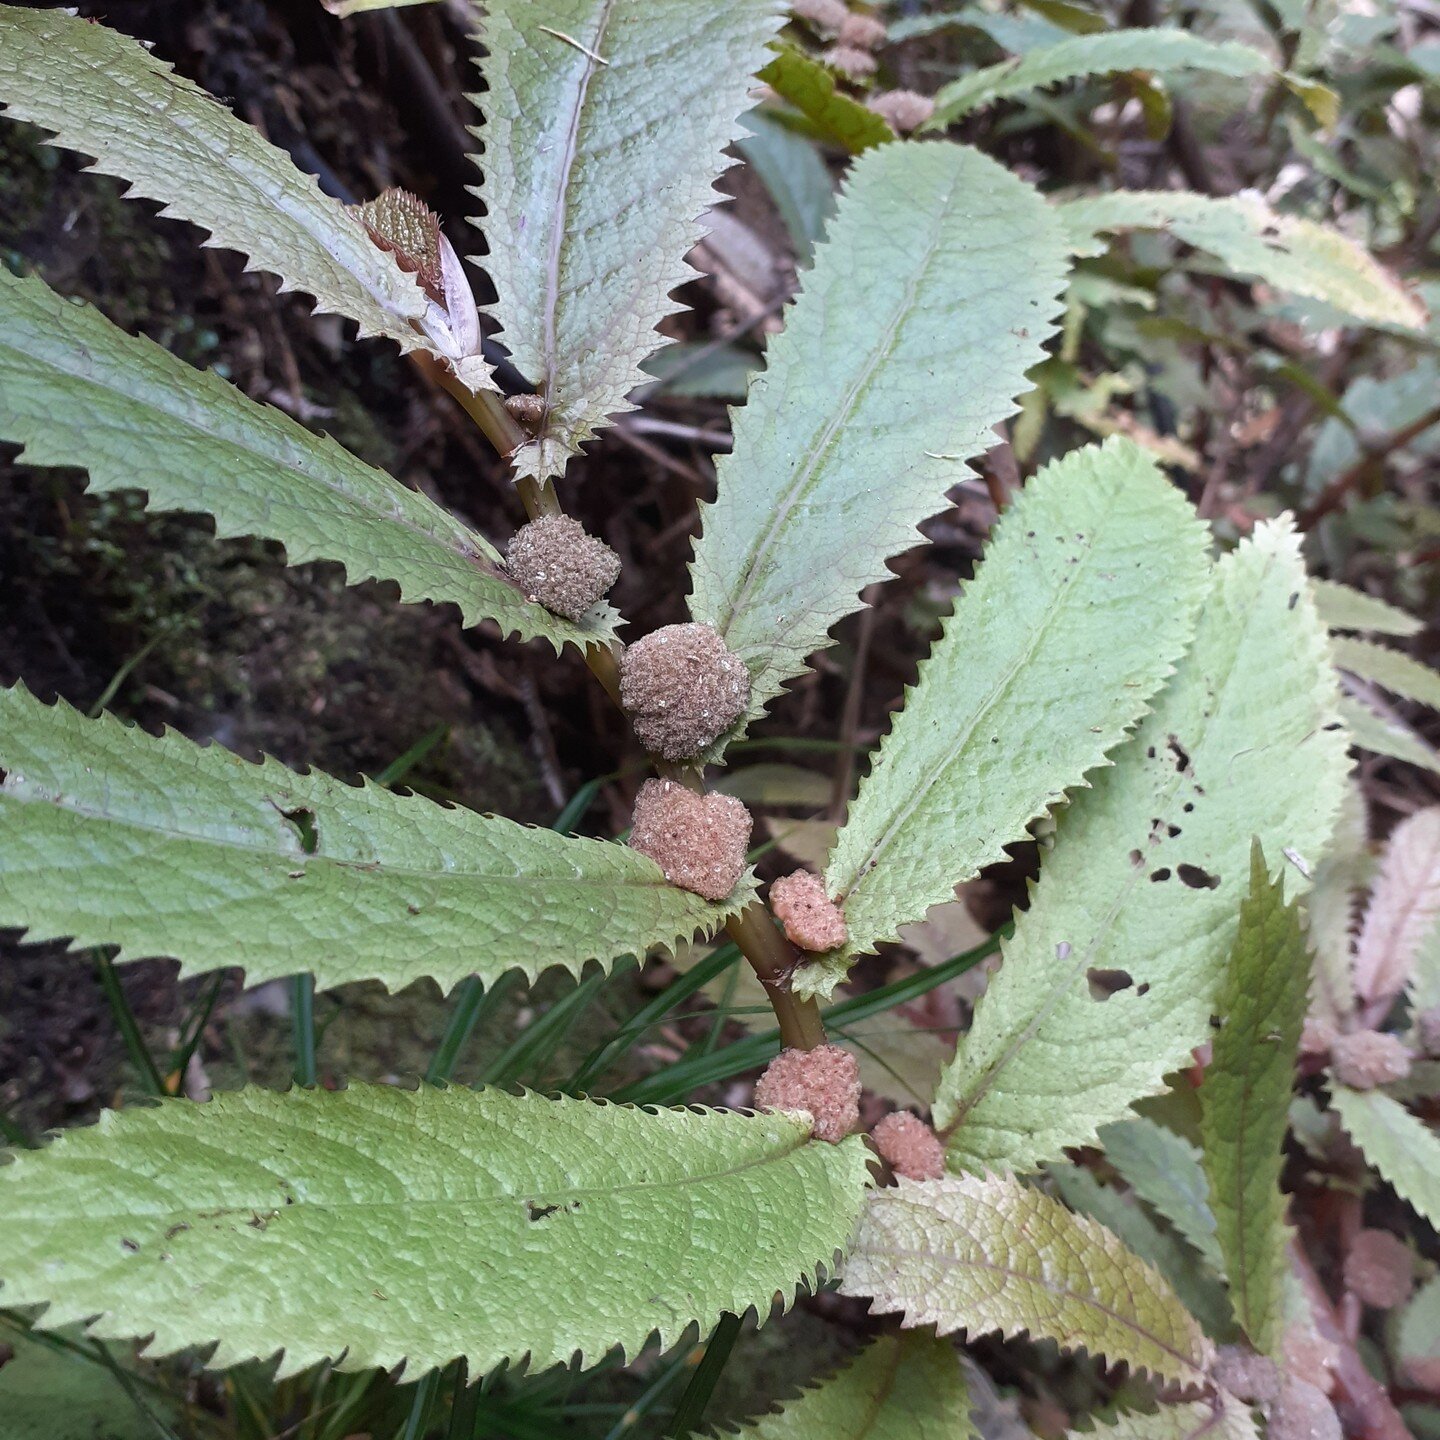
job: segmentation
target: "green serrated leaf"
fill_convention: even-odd
[[[1440,1361],[1440,1275],[1436,1275],[1420,1289],[1406,1307],[1400,1318],[1396,1347],[1402,1366],[1414,1366],[1425,1365],[1428,1369]]]
[[[0,695],[0,924],[26,927],[34,941],[69,936],[82,945],[118,945],[123,958],[174,956],[185,975],[236,964],[253,983],[309,970],[323,986],[374,978],[395,990],[425,975],[448,988],[472,973],[489,982],[515,968],[530,976],[557,964],[577,973],[587,964],[712,931],[754,895],[750,876],[726,902],[715,904],[669,885],[654,862],[623,845],[559,834],[389,791],[366,781],[355,787],[318,772],[298,774],[269,759],[254,765],[216,746],[199,747],[172,731],[156,738],[109,717],[88,721],[62,702],[51,708],[17,687]]]
[[[980,107],[1067,80],[1132,70],[1163,73],[1189,69],[1240,77],[1271,72],[1273,66],[1258,50],[1235,42],[1214,42],[1180,29],[1136,28],[1077,35],[978,70],[945,85],[936,93],[934,113],[924,129],[942,129]]]
[[[1268,523],[1219,564],[1194,644],[1136,735],[1065,811],[1039,881],[936,1098],[937,1123],[957,1126],[948,1150],[954,1167],[1004,1166],[1022,1170],[1096,1138],[1098,1126],[1124,1115],[1133,1101],[1161,1090],[1163,1078],[1211,1036],[1209,1020],[1238,923],[1239,899],[1248,883],[1250,836],[1258,834],[1270,855],[1294,854],[1302,867],[1317,863],[1330,834],[1348,769],[1343,731],[1332,727],[1335,701],[1326,637],[1308,598],[1297,533],[1287,521]],[[1115,994],[1108,980],[1132,981]]]
[[[1134,1192],[1161,1214],[1217,1274],[1224,1274],[1224,1266],[1216,1236],[1216,1219],[1209,1202],[1207,1184],[1199,1151],[1179,1134],[1145,1117],[1136,1116],[1101,1128],[1098,1138],[1106,1157]]]
[[[1356,748],[1402,761],[1440,774],[1440,755],[1410,728],[1379,714],[1362,702],[1351,697],[1341,696],[1338,712]]]
[[[952,898],[955,886],[1004,857],[1004,847],[1024,837],[1027,825],[1084,780],[1142,714],[1189,641],[1200,601],[1208,587],[1207,532],[1185,500],[1137,445],[1118,439],[1074,453],[1039,472],[1002,517],[982,565],[955,607],[861,786],[828,864],[826,889],[844,902],[850,939],[844,950],[799,972],[797,989],[828,992],[856,958],[897,937],[900,927]]]
[[[1251,852],[1250,892],[1240,906],[1239,922],[1216,1008],[1221,1022],[1200,1090],[1203,1159],[1217,1224],[1217,1235],[1237,1319],[1257,1350],[1274,1355],[1281,1341],[1289,1233],[1280,1181],[1300,1034],[1306,1010],[1310,978],[1310,960],[1298,904],[1286,904],[1281,884],[1272,881],[1258,840]]]
[[[1416,978],[1427,948],[1433,950],[1440,939],[1440,806],[1428,806],[1407,816],[1391,833],[1379,864],[1361,930],[1354,947],[1353,963],[1354,991],[1364,1009],[1362,1023],[1379,1026],[1397,998]],[[1421,995],[1429,987],[1420,985]]]
[[[880,116],[838,88],[835,74],[823,64],[792,45],[780,44],[773,47],[773,54],[757,77],[803,115],[823,138],[856,155],[866,150],[895,140],[895,134]]]
[[[1440,709],[1440,673],[1400,651],[1350,636],[1336,636],[1332,642],[1334,661],[1337,666],[1398,695],[1436,709]]]
[[[1083,1431],[1070,1431],[1072,1440],[1257,1440],[1259,1431],[1250,1409],[1221,1390],[1208,1400],[1161,1405],[1151,1413],[1135,1411],[1118,1415],[1108,1422]]]
[[[1396,1100],[1378,1090],[1358,1091],[1332,1082],[1331,1103],[1347,1133],[1381,1177],[1430,1224],[1440,1229],[1440,1137]]]
[[[615,612],[603,604],[578,625],[531,603],[506,574],[496,549],[435,504],[351,455],[328,437],[315,435],[275,408],[257,404],[213,372],[194,370],[146,339],[126,335],[95,310],[63,300],[36,278],[19,278],[0,268],[0,437],[25,445],[21,458],[28,464],[73,466],[89,470],[92,491],[144,488],[149,508],[211,514],[220,537],[255,535],[282,542],[291,565],[322,559],[341,563],[351,584],[372,578],[397,581],[403,601],[454,602],[468,626],[487,619],[524,638],[545,638],[556,648],[605,642],[613,637]]]
[[[971,1418],[968,1391],[954,1346],[929,1334],[917,1333],[897,1337],[885,1335],[873,1342],[841,1370],[777,1412],[739,1428],[735,1433],[751,1440],[966,1440],[977,1433]]]
[[[1255,196],[1215,198],[1186,192],[1117,191],[1062,203],[1058,208],[1079,255],[1094,255],[1104,250],[1097,237],[1103,233],[1137,228],[1167,230],[1181,240],[1217,257],[1230,271],[1260,279],[1283,290],[1323,301],[1358,320],[1423,330],[1426,313],[1395,276],[1339,230],[1275,211]]]
[[[491,312],[502,328],[501,341],[548,406],[536,436],[513,457],[518,475],[544,477],[562,472],[569,457],[613,415],[632,408],[625,396],[647,378],[640,363],[664,343],[655,326],[682,307],[669,296],[694,273],[683,257],[704,232],[699,218],[717,199],[711,184],[730,163],[721,152],[743,133],[738,121],[779,19],[777,0],[674,0],[661,6],[602,0],[490,0],[483,24],[485,94],[474,97],[486,116],[483,189],[489,250],[483,261],[498,294]]]
[[[655,1333],[667,1347],[696,1324],[704,1334],[724,1313],[768,1315],[776,1291],[788,1298],[833,1262],[859,1215],[867,1182],[866,1146],[858,1136],[836,1146],[808,1142],[809,1125],[781,1115],[634,1108],[489,1090],[404,1090],[356,1084],[342,1092],[241,1090],[200,1105],[175,1100],[144,1111],[104,1112],[96,1126],[72,1131],[0,1169],[0,1295],[8,1305],[48,1305],[41,1322],[50,1328],[98,1315],[91,1333],[108,1338],[153,1334],[152,1355],[216,1343],[210,1364],[222,1367],[283,1352],[282,1375],[328,1359],[347,1371],[406,1364],[407,1380],[461,1356],[479,1374],[507,1361],[540,1369],[579,1358],[591,1364],[614,1347],[631,1356]]]
[[[736,147],[766,187],[789,234],[799,261],[808,263],[835,209],[834,183],[829,171],[811,142],[758,110],[744,116],[744,124],[750,132]]]
[[[1064,1348],[1082,1348],[1113,1363],[1123,1362],[1181,1384],[1200,1382],[1212,1353],[1211,1345],[1165,1281],[1099,1224],[1071,1213],[1059,1202],[1009,1176],[972,1175],[925,1182],[904,1181],[870,1195],[842,1275],[841,1293],[870,1298],[874,1314],[900,1313],[904,1326],[934,1324],[944,1333],[964,1329],[971,1337],[991,1332],[1051,1339]]]
[[[29,9],[0,4],[0,98],[9,117],[35,123],[53,134],[53,143],[94,158],[97,170],[131,182],[128,195],[164,202],[163,214],[192,222],[209,233],[208,243],[247,255],[250,267],[280,276],[282,289],[303,291],[315,299],[317,310],[356,320],[361,336],[386,335],[407,351],[424,348],[448,354],[420,332],[431,308],[417,282],[369,238],[364,226],[248,124],[134,40],[61,9]],[[467,379],[478,384],[484,376],[478,367]]]
[[[1332,630],[1362,631],[1410,638],[1423,629],[1423,621],[1374,596],[1341,583],[1312,579],[1311,587],[1317,610],[1323,623]]]
[[[976,151],[952,145],[907,144],[880,147],[857,161],[814,266],[736,420],[733,452],[717,459],[717,500],[702,508],[704,532],[695,547],[691,609],[695,619],[715,626],[750,668],[753,694],[747,724],[826,641],[831,625],[859,606],[859,591],[886,576],[885,559],[918,543],[917,526],[968,471],[964,462],[993,443],[992,427],[1010,413],[1052,325],[1066,262],[1049,212],[1037,193]]]

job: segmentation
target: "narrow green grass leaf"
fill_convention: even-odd
[[[1239,78],[1268,72],[1273,68],[1264,55],[1248,46],[1231,41],[1216,43],[1179,29],[1136,28],[1073,36],[1053,44],[972,72],[942,87],[935,96],[935,112],[924,128],[939,129],[986,105],[1071,79],[1129,71],[1161,73],[1192,69]]]
[[[809,121],[821,137],[856,155],[870,148],[893,141],[897,137],[883,118],[838,88],[835,74],[825,65],[793,46],[782,44],[774,47],[774,54],[757,76]]]
[[[1280,289],[1322,301],[1359,320],[1417,330],[1424,329],[1426,313],[1399,280],[1357,244],[1333,228],[1275,211],[1255,196],[1215,198],[1186,192],[1149,191],[1116,191],[1062,203],[1058,208],[1079,255],[1101,254],[1100,234],[1137,228],[1168,231],[1181,240],[1213,255],[1236,274],[1256,277]]]
[[[879,1337],[838,1372],[775,1413],[743,1426],[735,1433],[743,1440],[967,1440],[978,1433],[971,1419],[968,1390],[954,1345],[928,1333]]]
[[[974,150],[952,145],[907,144],[880,147],[856,162],[814,266],[736,420],[733,452],[717,459],[717,500],[702,509],[704,532],[695,547],[691,609],[695,619],[715,626],[752,672],[752,703],[743,729],[826,642],[831,625],[858,607],[860,590],[887,575],[885,559],[919,543],[917,524],[941,506],[946,491],[970,472],[964,462],[993,444],[992,427],[1008,415],[1050,333],[1066,263],[1053,215],[1035,191]]]
[[[1400,651],[1351,636],[1338,636],[1332,642],[1332,652],[1337,666],[1400,696],[1440,710],[1440,673]]]
[[[1310,583],[1317,610],[1323,623],[1332,630],[1371,632],[1407,638],[1419,633],[1424,628],[1421,620],[1378,598],[1344,584],[1316,579]]]
[[[499,296],[491,312],[502,328],[501,341],[548,407],[534,438],[513,457],[518,475],[542,477],[562,472],[569,457],[614,414],[633,408],[625,396],[647,378],[640,363],[664,343],[655,326],[682,307],[669,296],[695,273],[683,258],[704,232],[699,217],[718,200],[711,185],[730,162],[721,152],[743,134],[739,119],[780,18],[778,0],[671,0],[665,5],[622,3],[618,0],[489,0],[482,25],[486,92],[473,98],[485,114],[483,199],[488,253],[482,260]]]
[[[689,1110],[652,1111],[526,1094],[353,1085],[342,1092],[241,1090],[200,1105],[175,1100],[144,1111],[103,1112],[97,1126],[75,1130],[0,1169],[0,1296],[9,1305],[49,1305],[40,1320],[49,1328],[97,1316],[91,1332],[104,1337],[153,1335],[151,1354],[215,1344],[210,1364],[221,1367],[280,1354],[285,1376],[327,1359],[344,1371],[405,1364],[407,1380],[461,1356],[478,1376],[505,1362],[541,1369],[573,1360],[592,1365],[612,1348],[632,1357],[653,1333],[667,1349],[696,1324],[706,1331],[725,1313],[768,1315],[777,1291],[788,1299],[833,1263],[858,1218],[868,1180],[866,1146],[857,1136],[836,1147],[808,1140],[808,1125],[782,1116]]]
[[[1330,1100],[1347,1133],[1381,1177],[1430,1224],[1440,1229],[1440,1136],[1398,1102],[1380,1090],[1358,1091],[1332,1082]]]
[[[1239,920],[1239,900],[1248,885],[1250,836],[1259,835],[1269,855],[1294,854],[1301,865],[1317,864],[1331,833],[1347,773],[1346,737],[1334,720],[1335,690],[1326,637],[1308,597],[1297,533],[1284,521],[1267,524],[1219,564],[1194,644],[1135,736],[1064,812],[1037,885],[936,1098],[936,1121],[955,1128],[948,1151],[954,1168],[1010,1167],[1022,1171],[1096,1138],[1098,1127],[1124,1115],[1134,1101],[1163,1089],[1163,1077],[1212,1036],[1209,1021]]]
[[[953,898],[954,887],[1004,857],[1004,846],[1025,837],[1027,825],[1083,781],[1142,715],[1193,634],[1196,612],[1209,584],[1206,531],[1186,501],[1138,446],[1118,438],[1074,453],[1039,472],[1005,513],[975,579],[967,586],[862,783],[826,869],[827,890],[844,903],[851,940],[843,951],[800,972],[800,989],[830,991],[856,957],[898,937],[899,928]]]
[[[1217,1003],[1220,1024],[1200,1091],[1203,1156],[1236,1318],[1258,1351],[1273,1354],[1281,1341],[1288,1229],[1280,1180],[1299,1040],[1308,998],[1310,961],[1298,904],[1285,904],[1282,885],[1272,881],[1258,840],[1252,847],[1250,890],[1240,908],[1239,923]]]
[[[533,604],[507,575],[496,549],[437,505],[353,456],[328,437],[314,435],[279,410],[256,403],[214,373],[191,368],[147,339],[126,335],[95,309],[65,301],[36,278],[18,278],[0,268],[0,437],[23,444],[21,459],[30,464],[86,468],[93,492],[142,488],[150,508],[210,514],[220,538],[253,535],[282,542],[291,565],[326,559],[343,565],[348,581],[395,580],[404,601],[454,602],[468,626],[489,619],[522,638],[544,638],[553,645],[603,643],[613,636],[615,614],[603,605],[578,625]]]
[[[1013,1177],[971,1175],[926,1182],[904,1181],[870,1195],[842,1276],[841,1293],[870,1298],[874,1314],[900,1313],[904,1326],[937,1325],[943,1334],[962,1329],[972,1337],[992,1332],[1050,1339],[1066,1349],[1082,1348],[1111,1363],[1124,1363],[1181,1384],[1201,1381],[1213,1348],[1163,1278],[1129,1251],[1108,1231]]]
[[[352,786],[318,772],[298,774],[269,759],[254,765],[216,746],[201,747],[171,731],[156,737],[109,717],[88,721],[62,702],[48,707],[18,688],[0,693],[0,924],[25,927],[34,941],[70,936],[80,945],[119,945],[122,957],[174,956],[186,975],[222,966],[241,965],[252,983],[310,970],[322,986],[375,978],[394,990],[428,975],[447,989],[474,972],[488,982],[513,969],[532,976],[557,964],[578,975],[585,965],[714,930],[754,894],[748,876],[727,903],[712,903],[669,885],[654,862],[623,845],[556,834],[364,784]]]

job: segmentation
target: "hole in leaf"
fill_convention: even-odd
[[[544,1219],[555,1212],[560,1208],[558,1204],[538,1205],[534,1202],[527,1200],[526,1205],[528,1219],[533,1223]]]
[[[302,807],[287,810],[277,805],[280,814],[293,828],[300,842],[302,851],[309,856],[318,852],[318,827],[314,812]]]
[[[1172,734],[1167,737],[1167,747],[1175,758],[1177,772],[1183,774],[1188,772],[1191,764],[1189,754],[1176,736]]]
[[[1171,870],[1167,867],[1161,867],[1151,873],[1149,878],[1153,882],[1163,882],[1168,880],[1171,876]]]
[[[1087,984],[1092,999],[1103,1003],[1113,995],[1134,985],[1133,977],[1126,970],[1097,967],[1090,967],[1086,973]]]
[[[1194,889],[1217,889],[1221,884],[1220,876],[1211,874],[1200,867],[1183,862],[1177,868],[1178,877],[1188,887]]]

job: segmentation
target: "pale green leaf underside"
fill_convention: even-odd
[[[1347,1133],[1380,1176],[1430,1224],[1440,1229],[1440,1137],[1396,1100],[1378,1090],[1358,1091],[1332,1082],[1330,1100]]]
[[[629,409],[625,396],[648,378],[640,363],[664,343],[655,326],[681,307],[669,294],[694,273],[683,257],[704,232],[699,217],[717,201],[711,184],[729,164],[722,150],[744,133],[738,121],[779,19],[777,0],[671,0],[662,6],[625,0],[491,0],[483,24],[485,94],[474,98],[483,111],[485,232],[490,252],[482,261],[499,295],[491,310],[515,363],[550,406],[543,428],[514,458],[519,475],[545,476],[562,472],[568,458],[610,416]]]
[[[1285,521],[1266,524],[1219,564],[1194,644],[1137,733],[1064,813],[1037,886],[936,1098],[937,1121],[958,1126],[950,1142],[950,1163],[957,1167],[1004,1166],[1022,1170],[1095,1138],[1097,1127],[1124,1115],[1134,1100],[1161,1090],[1163,1077],[1210,1036],[1209,1020],[1248,882],[1250,837],[1257,834],[1271,857],[1293,850],[1304,864],[1318,863],[1337,812],[1348,764],[1344,731],[1332,727],[1335,695],[1325,636],[1309,601],[1296,533]],[[1134,984],[1101,1000],[1086,981],[1090,969],[1125,970]]]
[[[1419,619],[1377,597],[1340,583],[1316,579],[1311,581],[1312,594],[1322,623],[1332,630],[1371,632],[1409,638],[1425,628]]]
[[[1215,198],[1186,192],[1116,191],[1063,203],[1058,207],[1078,254],[1098,254],[1103,248],[1097,237],[1103,233],[1135,228],[1167,230],[1183,241],[1215,256],[1233,273],[1257,277],[1282,290],[1320,300],[1359,320],[1421,330],[1426,312],[1392,275],[1361,247],[1335,229],[1301,218],[1277,212],[1253,196]]]
[[[995,442],[991,427],[1011,413],[1049,334],[1067,261],[1054,216],[1034,190],[973,149],[942,144],[893,144],[869,151],[855,163],[823,244],[743,409],[736,413],[733,452],[717,459],[717,500],[702,508],[703,528],[692,567],[692,616],[716,627],[752,672],[751,721],[826,641],[831,625],[859,607],[859,591],[886,576],[885,559],[919,543],[916,525],[943,505],[946,491],[971,472],[964,462]]]
[[[283,543],[290,564],[329,559],[344,566],[348,580],[393,579],[405,601],[454,602],[468,625],[491,619],[506,633],[581,646],[611,639],[615,616],[608,606],[599,606],[583,624],[574,624],[529,601],[508,577],[494,547],[431,501],[357,459],[328,437],[314,435],[282,412],[253,401],[212,372],[194,370],[147,339],[128,336],[91,308],[66,302],[37,279],[19,279],[0,268],[0,437],[25,445],[21,458],[29,464],[86,468],[94,491],[141,488],[151,508],[211,514],[219,537],[255,535]]]
[[[1403,761],[1440,774],[1440,755],[1413,731],[1382,716],[1360,701],[1343,695],[1339,703],[1339,714],[1351,736],[1352,744],[1357,748]]]
[[[1004,514],[976,577],[965,589],[859,789],[829,862],[825,881],[831,896],[843,897],[851,941],[826,969],[838,980],[853,958],[897,937],[899,928],[952,897],[956,886],[1003,857],[1005,846],[1025,837],[1026,826],[1081,782],[1138,719],[1193,634],[1195,612],[1208,586],[1207,533],[1183,497],[1137,446],[1125,439],[1076,452],[1039,472]]]
[[[954,1345],[926,1333],[883,1337],[871,1343],[844,1368],[775,1413],[739,1428],[739,1440],[965,1440],[974,1434],[967,1387]]]
[[[1280,1181],[1299,1041],[1309,991],[1310,961],[1298,905],[1285,903],[1282,886],[1271,882],[1258,844],[1253,852],[1249,895],[1245,899],[1216,1011],[1221,1020],[1200,1092],[1203,1155],[1235,1316],[1258,1351],[1274,1354],[1280,1339],[1289,1236]]]
[[[1337,666],[1403,697],[1426,705],[1433,709],[1440,709],[1440,674],[1412,657],[1394,649],[1350,636],[1338,636],[1332,642],[1332,653]]]
[[[1256,1440],[1259,1430],[1249,1409],[1223,1392],[1218,1392],[1212,1399],[1160,1405],[1154,1412],[1129,1412],[1091,1429],[1070,1432],[1071,1440]]]
[[[523,1094],[352,1085],[342,1092],[241,1090],[200,1105],[176,1100],[144,1111],[111,1112],[0,1169],[0,1297],[9,1305],[49,1304],[42,1323],[56,1326],[99,1315],[92,1332],[107,1337],[154,1335],[153,1355],[218,1342],[211,1363],[221,1367],[282,1352],[284,1374],[332,1358],[345,1370],[406,1364],[407,1379],[463,1355],[476,1375],[507,1361],[543,1368],[580,1356],[591,1364],[615,1346],[632,1356],[653,1332],[668,1346],[696,1324],[703,1334],[726,1312],[768,1315],[776,1291],[788,1297],[833,1261],[859,1215],[867,1182],[866,1149],[858,1137],[838,1146],[807,1142],[808,1125],[780,1115],[638,1109]]]
[[[1216,43],[1182,30],[1145,28],[1101,31],[1072,37],[972,72],[942,87],[935,95],[935,112],[925,129],[943,128],[980,107],[1070,79],[1135,70],[1162,73],[1191,69],[1237,77],[1266,73],[1273,68],[1265,56],[1250,47],[1234,42]]]
[[[1212,1347],[1166,1282],[1101,1226],[1009,1176],[949,1176],[933,1182],[906,1182],[871,1193],[842,1275],[842,1293],[870,1298],[873,1313],[899,1313],[905,1326],[934,1324],[944,1333],[963,1329],[972,1337],[991,1332],[1045,1338],[1185,1384],[1199,1381]]]
[[[94,158],[97,170],[131,182],[130,195],[164,202],[163,214],[193,222],[211,235],[207,243],[242,252],[251,268],[280,276],[283,287],[312,295],[317,309],[356,320],[361,336],[386,335],[407,350],[426,347],[413,324],[427,314],[426,298],[417,283],[371,241],[364,227],[252,127],[129,37],[56,9],[33,10],[0,5],[0,98],[9,117],[33,122],[53,133],[56,144]]]
[[[241,965],[252,983],[309,970],[323,986],[371,978],[395,989],[428,975],[447,988],[473,972],[489,982],[513,968],[532,976],[552,965],[571,970],[715,929],[754,893],[748,875],[728,902],[716,904],[668,885],[654,862],[623,845],[555,834],[364,783],[354,787],[318,772],[298,774],[270,759],[254,765],[216,746],[200,747],[171,731],[157,738],[109,717],[88,721],[63,703],[51,707],[14,688],[0,695],[0,925],[25,927],[33,941],[70,936],[80,945],[117,944],[123,958],[174,956],[185,973]],[[304,846],[302,816],[314,826],[314,851]]]

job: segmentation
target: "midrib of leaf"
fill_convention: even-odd
[[[965,1268],[988,1271],[1027,1288],[1038,1288],[1060,1299],[1073,1302],[1086,1309],[1096,1311],[1116,1321],[1122,1328],[1152,1344],[1181,1363],[1188,1370],[1204,1369],[1203,1361],[1176,1348],[1128,1316],[1103,1303],[1091,1294],[1077,1292],[1067,1286],[1054,1284],[1047,1279],[987,1259],[956,1262],[942,1256],[941,1263],[945,1265],[961,1265]],[[881,1246],[867,1245],[868,1253],[897,1256],[932,1263],[936,1257],[933,1250],[918,1250],[890,1245]],[[920,1206],[921,1213],[928,1213],[927,1207]]]
[[[890,356],[899,329],[908,315],[924,280],[928,277],[939,249],[939,237],[935,226],[923,261],[914,271],[906,286],[902,301],[890,318],[881,341],[871,352],[871,358],[848,390],[841,405],[835,408],[820,433],[820,437],[789,487],[783,503],[777,507],[768,530],[757,539],[746,566],[745,578],[716,628],[725,633],[736,614],[743,610],[764,563],[791,512],[809,488],[823,461],[833,448],[837,436]],[[946,211],[955,194],[956,182],[952,180],[937,211]]]
[[[1107,914],[1105,924],[1098,929],[1092,943],[1068,970],[1062,983],[1053,984],[1046,1000],[1031,1020],[1004,1050],[997,1062],[976,1085],[958,1115],[962,1118],[986,1096],[1007,1065],[1020,1053],[1065,997],[1069,989],[1086,969],[1128,902],[1144,873],[1142,868],[1130,875]],[[1254,614],[1253,604],[1247,612],[1237,642],[1229,648],[1224,680],[1217,690],[1217,697],[1223,697],[1230,687],[1235,665],[1243,651]],[[1165,793],[1165,801],[1174,800],[1183,778],[1176,772]],[[1218,701],[1210,707],[1210,715],[1220,712],[1222,707]],[[1267,562],[1266,572],[1275,565],[1276,559],[1273,555]]]

